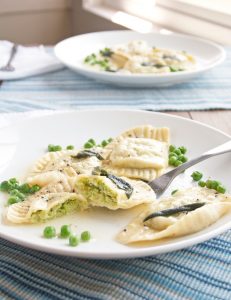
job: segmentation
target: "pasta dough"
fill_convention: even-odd
[[[109,171],[119,176],[123,176],[140,179],[148,181],[152,180],[164,173],[164,171],[168,165],[168,156],[169,134],[169,129],[164,127],[162,128],[155,128],[149,125],[144,125],[129,130],[123,133],[105,148],[103,153],[105,160],[103,163],[103,167]]]
[[[176,192],[174,195],[168,198],[162,199],[157,203],[150,205],[148,209],[135,218],[131,223],[127,225],[123,231],[118,234],[117,238],[120,242],[125,244],[135,242],[160,240],[164,238],[172,238],[196,232],[201,230],[212,224],[231,209],[231,196],[217,193],[215,190],[197,187],[193,187],[185,190]],[[162,212],[167,209],[178,208],[187,205],[191,205],[196,203],[198,204],[202,203],[203,205],[192,211],[175,213],[169,216],[158,216],[145,221],[144,220],[153,213]]]

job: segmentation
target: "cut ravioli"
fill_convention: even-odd
[[[120,209],[127,209],[143,203],[152,203],[155,199],[155,194],[151,188],[145,183],[141,181],[129,179],[124,177],[121,178],[111,175],[113,177],[100,176],[94,175],[90,176],[86,175],[79,175],[77,179],[76,185],[76,189],[83,197],[87,199],[89,205],[102,207],[106,207],[113,210]]]
[[[117,238],[121,243],[126,244],[136,242],[160,240],[166,238],[172,238],[197,232],[216,222],[218,219],[231,210],[231,195],[218,194],[215,190],[197,187],[193,187],[185,190],[176,192],[174,195],[168,198],[162,199],[157,203],[149,206],[147,210],[135,218],[131,223],[127,225],[123,231],[118,234]]]
[[[119,176],[123,176],[145,180],[152,180],[163,174],[168,164],[169,130],[168,128],[155,128],[149,125],[144,125],[127,131],[123,133],[107,146],[105,147],[103,155],[105,159],[102,164],[105,169]]]
[[[55,152],[48,153],[42,157],[29,174],[25,180],[29,185],[33,185],[37,184],[41,187],[45,187],[45,186],[58,183],[63,185],[63,191],[70,192],[74,189],[74,184],[79,173],[80,174],[91,174],[95,167],[99,167],[101,163],[99,158],[95,155],[91,156],[87,156],[82,158],[76,158],[79,154],[85,151],[76,152],[78,151],[59,151]],[[101,156],[97,153],[96,153],[99,157]]]
[[[33,223],[44,222],[53,218],[62,216],[68,213],[76,211],[82,211],[88,207],[86,200],[79,195],[75,193],[50,193],[46,194],[42,194],[30,196],[27,200],[12,205],[8,207],[6,214],[7,220],[13,223]]]

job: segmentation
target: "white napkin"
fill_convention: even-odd
[[[0,80],[8,80],[22,78],[34,75],[45,73],[52,71],[58,70],[64,68],[63,64],[58,61],[53,55],[46,52],[44,46],[28,47],[18,45],[17,52],[13,59],[12,64],[15,70],[10,72],[0,70]],[[0,67],[5,66],[9,59],[12,47],[13,47],[13,43],[6,41],[0,41]]]

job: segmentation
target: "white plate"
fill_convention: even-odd
[[[79,73],[91,78],[108,83],[122,86],[141,87],[155,87],[168,86],[187,81],[221,63],[225,58],[225,52],[223,48],[212,42],[198,38],[174,33],[168,35],[156,33],[143,34],[131,31],[124,31],[111,31],[92,33],[77,36],[69,38],[59,43],[55,47],[55,54],[66,66]],[[194,55],[198,62],[198,68],[192,71],[176,72],[168,74],[133,74],[129,75],[99,71],[92,69],[83,63],[85,57],[90,54],[99,50],[105,47],[109,47],[114,45],[126,43],[133,40],[146,40],[150,46],[155,46],[186,51]]]
[[[88,138],[92,137],[99,141],[106,138],[115,136],[127,129],[142,124],[150,124],[154,126],[168,126],[171,130],[173,144],[186,146],[189,150],[188,156],[191,158],[230,139],[227,135],[215,129],[190,120],[165,114],[140,111],[116,111],[108,110],[100,111],[95,110],[91,111],[79,111],[68,113],[60,113],[48,116],[33,118],[0,130],[0,181],[14,177],[23,178],[29,166],[45,152],[48,144],[59,144],[64,146],[72,144],[79,148]],[[0,229],[0,236],[15,243],[28,247],[52,253],[89,258],[120,258],[144,256],[167,252],[187,247],[206,240],[219,234],[231,227],[231,214],[227,215],[211,226],[201,232],[167,241],[139,247],[121,245],[113,238],[138,212],[142,207],[129,210],[112,211],[105,209],[96,209],[63,217],[50,221],[46,224],[30,225],[6,225],[1,218]],[[69,247],[66,240],[58,239],[47,240],[41,237],[45,225],[54,225],[58,230],[62,224],[76,224],[78,233],[84,230],[89,230],[94,238],[89,243],[82,243],[77,247]],[[201,170],[206,177],[211,176],[215,179],[221,180],[225,186],[231,190],[230,175],[231,166],[230,153],[211,159],[196,166],[195,170]],[[168,195],[171,190],[192,185],[190,174],[195,169],[191,168],[174,181],[167,192]],[[7,198],[1,193],[0,212],[5,210],[4,204]]]

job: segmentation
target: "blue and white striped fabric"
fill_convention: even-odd
[[[56,72],[29,78],[24,80],[8,81],[3,82],[0,88],[0,112],[26,111],[38,109],[53,109],[92,108],[119,107],[155,110],[159,111],[166,110],[189,110],[222,109],[231,109],[231,86],[230,82],[231,76],[231,48],[227,48],[227,59],[223,64],[190,82],[167,88],[140,89],[120,88],[100,83],[77,74],[67,69]]]
[[[0,239],[0,299],[32,300],[51,299],[65,299],[130,300],[174,300],[185,299],[210,300],[214,299],[231,300],[231,231],[209,241],[181,251],[149,257],[136,259],[112,260],[107,261],[99,260],[88,260],[57,256],[23,248],[6,241]]]

